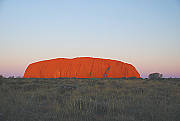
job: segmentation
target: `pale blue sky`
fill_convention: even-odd
[[[142,77],[147,77],[148,74],[152,72],[161,72],[167,77],[180,77],[180,0],[0,0],[0,73],[7,76],[11,75],[22,76],[28,64],[36,61],[60,57],[68,57],[70,58],[80,56],[87,56],[107,58],[116,59],[133,64],[138,70]]]

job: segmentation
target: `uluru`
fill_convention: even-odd
[[[140,78],[140,75],[134,66],[130,64],[115,60],[98,58],[86,57],[79,57],[70,59],[66,58],[59,58],[48,60],[41,61],[30,64],[25,71],[24,76],[24,78],[120,78],[124,77],[128,78],[129,77],[133,77]]]

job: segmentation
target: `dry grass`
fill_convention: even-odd
[[[180,121],[180,79],[149,80],[133,80],[111,79],[95,79],[97,80],[89,79],[0,79],[0,121]]]

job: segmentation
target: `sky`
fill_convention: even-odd
[[[65,57],[69,58],[80,57],[96,57],[114,59],[129,63],[135,66],[138,71],[143,78],[147,77],[150,73],[157,72],[162,73],[165,77],[180,78],[180,0],[0,0],[0,74],[6,76],[23,76],[25,70],[29,64],[37,61]]]

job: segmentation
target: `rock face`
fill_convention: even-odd
[[[131,77],[135,77],[140,78],[140,75],[135,68],[135,67],[130,64],[125,63],[120,61],[114,60],[97,58],[85,57],[79,57],[77,58],[70,59],[64,58],[60,58],[49,60],[41,61],[34,63],[30,64],[27,68],[24,74],[24,78],[58,78],[63,77],[74,78],[72,77],[79,78],[116,78],[127,77],[125,78]]]

